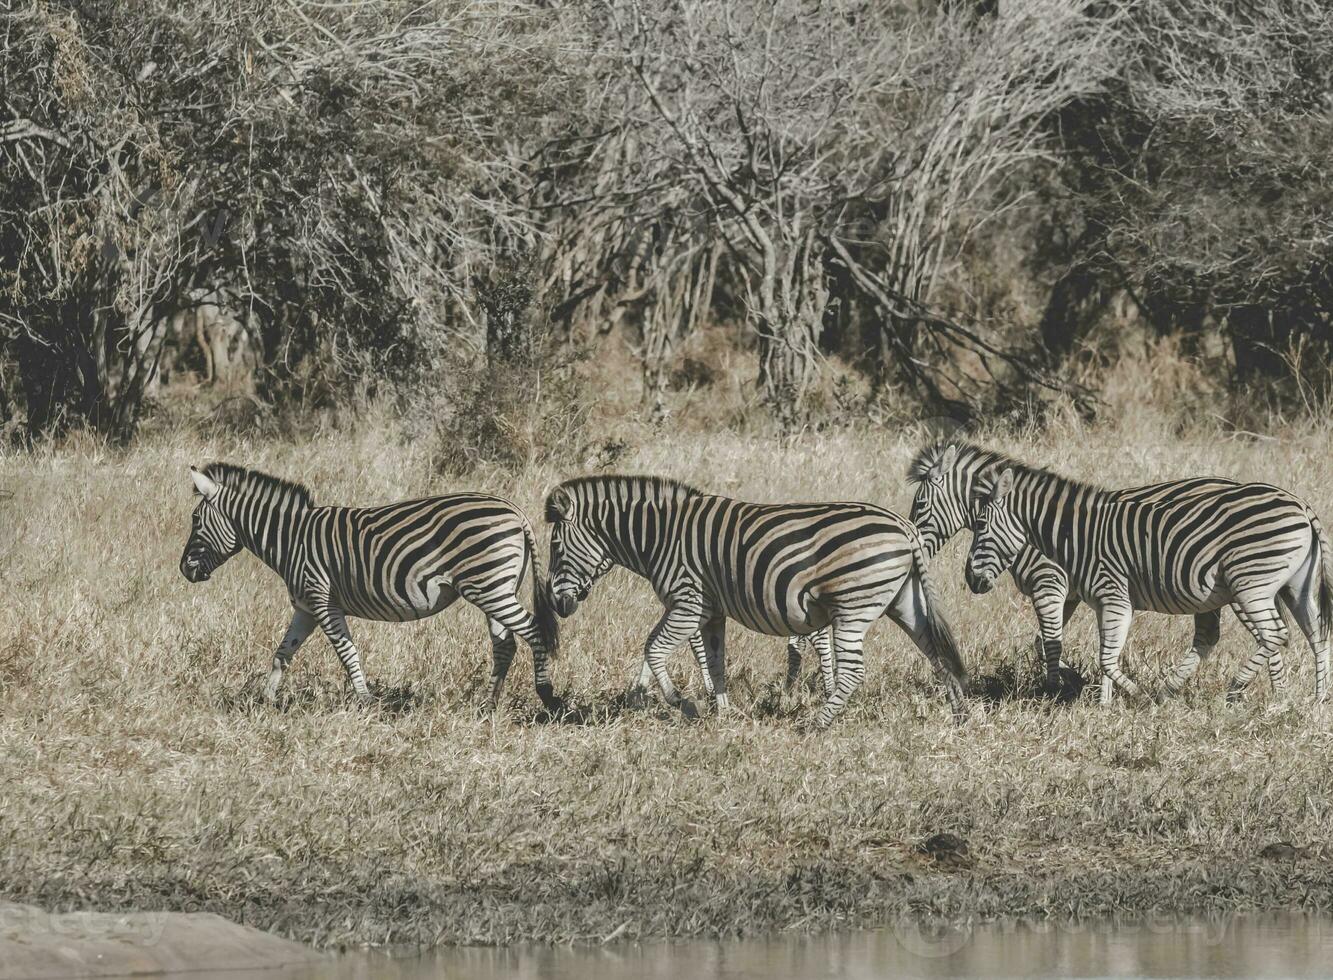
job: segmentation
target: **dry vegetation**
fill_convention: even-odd
[[[1293,650],[1294,692],[1281,703],[1259,686],[1242,706],[1223,706],[1223,685],[1250,645],[1228,616],[1219,650],[1184,697],[1161,706],[1054,704],[1023,696],[1034,620],[1011,588],[974,598],[961,585],[961,542],[941,554],[937,572],[970,669],[1003,694],[955,730],[921,658],[888,623],[871,632],[867,683],[831,732],[809,730],[814,695],[781,699],[782,640],[732,631],[735,717],[689,724],[659,705],[631,712],[619,702],[658,607],[645,584],[617,571],[569,622],[555,676],[583,712],[577,724],[542,720],[526,661],[515,666],[501,713],[478,715],[489,655],[482,617],[466,606],[414,626],[353,623],[383,705],[363,712],[343,701],[340,667],[324,641],[314,638],[296,662],[281,712],[259,705],[258,685],[287,617],[282,584],[250,556],[237,557],[206,586],[189,586],[176,570],[191,507],[186,464],[222,457],[308,481],[321,501],[368,503],[464,486],[508,494],[536,519],[543,490],[569,472],[531,465],[514,477],[482,469],[463,480],[432,476],[439,452],[379,407],[354,424],[282,439],[159,423],[130,450],[112,450],[86,436],[0,460],[0,486],[15,492],[0,508],[0,567],[7,602],[0,609],[0,897],[59,907],[207,909],[319,944],[406,942],[451,943],[687,936],[868,924],[905,914],[1074,916],[1135,911],[1333,906],[1328,816],[1333,797],[1329,708],[1313,708],[1310,655]],[[1323,421],[1275,422],[1263,438],[1225,433],[1218,422],[1153,409],[1184,368],[1130,362],[1105,385],[1113,409],[1094,427],[1056,415],[1043,433],[993,432],[985,437],[1030,459],[1108,483],[1135,483],[1197,473],[1282,482],[1333,520],[1333,426]],[[652,429],[594,420],[626,445],[617,469],[668,474],[753,500],[864,498],[906,509],[904,466],[922,431],[863,427],[799,437],[783,448],[762,433]],[[1134,626],[1125,664],[1155,683],[1189,640],[1189,621],[1143,614]],[[970,841],[970,863],[937,867],[914,851],[919,840],[945,830]],[[1087,669],[1094,645],[1086,610],[1071,625],[1068,656]],[[1259,854],[1277,840],[1306,849],[1278,863]],[[672,670],[697,690],[699,683],[683,653]]]
[[[191,506],[185,466],[222,458],[309,482],[320,502],[371,503],[468,486],[509,495],[536,519],[543,492],[560,478],[603,469],[660,473],[754,500],[859,498],[906,508],[906,459],[934,431],[911,420],[940,412],[992,421],[973,435],[1080,477],[1121,485],[1202,473],[1283,483],[1333,519],[1333,224],[1332,12],[1324,0],[837,2],[414,0],[146,0],[133,4],[22,0],[0,11],[0,656],[0,897],[59,907],[209,909],[320,944],[633,938],[866,924],[899,915],[1074,915],[1166,908],[1329,907],[1330,709],[1311,710],[1310,656],[1295,650],[1291,700],[1223,707],[1221,690],[1249,643],[1235,623],[1187,696],[1159,707],[1056,705],[1027,696],[1034,618],[1011,590],[965,596],[957,542],[936,565],[980,695],[970,723],[955,730],[922,660],[888,624],[870,634],[868,682],[831,733],[809,731],[813,695],[782,698],[783,641],[732,631],[733,717],[686,724],[672,711],[621,704],[658,605],[644,584],[616,572],[569,623],[556,676],[579,710],[561,723],[540,717],[527,671],[516,667],[500,714],[478,715],[490,652],[481,615],[463,607],[417,626],[354,624],[381,706],[362,712],[344,702],[338,661],[318,638],[298,658],[281,712],[259,705],[259,684],[287,618],[282,583],[247,556],[193,588],[176,571]],[[1124,663],[1150,683],[1186,648],[1190,622],[1142,615]],[[945,868],[916,853],[919,840],[946,830],[970,841],[970,856]],[[244,370],[230,393],[188,381],[232,348]],[[1091,661],[1092,619],[1082,612],[1068,635],[1068,657]],[[1259,853],[1278,840],[1298,847],[1277,864]]]
[[[208,308],[220,315],[250,370],[247,389],[267,406],[348,405],[363,388],[464,414],[490,373],[580,358],[610,335],[627,347],[643,404],[663,416],[689,347],[723,342],[774,419],[791,431],[830,418],[819,395],[835,360],[879,394],[984,418],[1062,394],[1089,404],[1099,387],[1075,384],[1091,331],[1118,309],[1197,350],[1225,344],[1234,356],[1212,365],[1215,379],[1269,384],[1276,403],[1292,351],[1317,366],[1333,341],[1333,45],[1333,9],[1323,0],[922,0],[910,3],[787,0],[549,2],[545,0],[142,0],[132,4],[18,0],[0,9],[0,440],[34,442],[82,427],[128,442],[155,401],[161,381],[203,363],[184,324]]]

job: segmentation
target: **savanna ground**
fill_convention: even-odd
[[[544,719],[532,690],[530,659],[522,648],[496,716],[479,714],[490,653],[482,615],[464,604],[416,625],[352,623],[381,706],[363,711],[344,701],[342,671],[324,639],[314,636],[289,672],[281,711],[260,704],[257,692],[289,613],[282,584],[249,555],[238,556],[206,585],[190,586],[176,568],[192,505],[186,466],[223,458],[308,482],[319,502],[367,504],[466,487],[509,495],[534,519],[546,557],[540,503],[546,488],[579,469],[535,465],[514,476],[481,467],[465,478],[441,478],[425,444],[374,407],[356,421],[283,438],[184,424],[158,424],[123,451],[75,435],[57,447],[0,456],[0,485],[15,495],[0,507],[0,897],[57,908],[209,910],[315,944],[588,941],[868,926],[903,916],[1047,916],[1333,907],[1331,709],[1313,706],[1310,652],[1294,640],[1291,694],[1277,701],[1260,680],[1242,705],[1223,704],[1224,684],[1252,647],[1228,612],[1220,646],[1184,696],[1161,705],[1093,703],[1094,684],[1072,705],[1031,698],[1033,617],[1010,584],[977,598],[962,585],[963,541],[954,541],[933,564],[969,669],[993,697],[974,697],[971,720],[956,729],[921,657],[887,620],[869,635],[867,682],[830,732],[810,730],[816,695],[780,696],[784,641],[732,629],[728,657],[736,714],[689,723],[656,701],[636,712],[621,699],[659,606],[645,583],[617,570],[565,625],[555,677],[576,708],[575,720]],[[1333,522],[1333,424],[1315,417],[1272,424],[1262,436],[1234,432],[1209,413],[1164,412],[1130,384],[1095,425],[1056,416],[1042,431],[972,433],[1027,458],[1102,483],[1128,485],[1199,473],[1280,483],[1304,497]],[[618,435],[617,471],[661,473],[754,500],[869,499],[905,512],[911,495],[903,474],[923,430],[861,427],[808,434],[783,446],[764,435],[684,424]],[[1134,675],[1155,685],[1190,642],[1190,619],[1140,615],[1124,659]],[[938,865],[915,848],[934,832],[955,832],[970,843],[967,859]],[[1067,658],[1087,671],[1096,649],[1092,616],[1084,609],[1067,632]],[[673,674],[701,694],[693,663],[680,653]],[[1298,846],[1281,861],[1260,855],[1274,841]]]

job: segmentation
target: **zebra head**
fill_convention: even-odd
[[[1011,566],[1025,542],[1025,532],[1014,510],[1014,470],[1006,467],[996,473],[993,469],[978,476],[973,494],[973,538],[966,565],[965,576],[970,589],[977,594],[988,592],[1002,573]]]
[[[215,570],[241,549],[236,526],[220,505],[219,497],[223,490],[222,485],[203,472],[191,467],[191,475],[194,486],[201,499],[193,511],[191,531],[180,560],[180,569],[185,578],[193,583],[207,581]]]
[[[949,444],[931,460],[932,451],[928,450],[919,455],[908,475],[917,480],[917,488],[911,505],[910,518],[917,528],[927,555],[932,556],[955,534],[969,522],[968,495],[972,475],[970,469],[958,465],[958,446]]]
[[[550,549],[550,585],[556,611],[563,617],[569,617],[589,593],[593,585],[613,564],[603,543],[579,510],[575,495],[566,488],[559,487],[547,498],[546,517],[551,524]]]

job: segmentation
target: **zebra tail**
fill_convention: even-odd
[[[537,629],[550,659],[556,658],[559,652],[559,618],[555,612],[554,599],[547,578],[546,570],[540,559],[534,534],[528,522],[523,520],[523,529],[526,542],[532,557],[532,598]]]
[[[1328,641],[1333,634],[1333,551],[1320,521],[1312,511],[1311,521],[1317,545],[1321,554],[1321,579],[1318,591],[1318,599],[1319,627],[1321,639]]]
[[[966,671],[952,630],[942,612],[942,607],[927,568],[927,560],[918,536],[913,535],[913,559],[916,573],[921,583],[926,602],[927,625],[932,643],[940,660],[962,687],[966,681]]]

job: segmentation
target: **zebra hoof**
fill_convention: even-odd
[[[682,698],[679,704],[679,707],[684,717],[691,721],[696,720],[699,716],[699,712],[693,701],[687,698]]]
[[[566,714],[568,710],[567,702],[558,696],[554,696],[549,699],[542,699],[542,703],[545,710],[549,715],[558,717]]]
[[[554,693],[553,687],[549,684],[537,684],[536,689],[539,698],[548,712],[555,714],[564,712],[566,708],[565,700]]]

